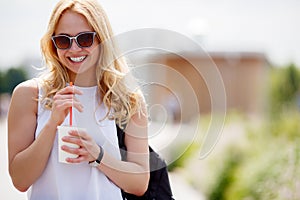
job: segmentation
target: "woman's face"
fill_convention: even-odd
[[[93,44],[89,47],[85,47],[83,48],[78,46],[73,38],[71,46],[69,49],[57,49],[57,53],[61,63],[67,68],[71,81],[75,81],[76,75],[78,74],[83,75],[87,75],[87,78],[90,78],[95,75],[95,69],[96,71],[95,65],[98,60],[100,54],[99,41],[95,35]],[[62,15],[58,23],[55,31],[55,35],[65,35],[73,37],[83,32],[93,32],[94,30],[89,25],[85,17],[75,12],[67,10]]]

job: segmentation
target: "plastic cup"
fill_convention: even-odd
[[[72,164],[68,162],[67,163],[66,158],[76,158],[77,156],[76,154],[72,154],[65,151],[60,148],[64,145],[74,148],[79,148],[79,146],[75,144],[71,143],[65,142],[61,139],[65,136],[69,136],[69,131],[74,130],[81,131],[85,131],[85,129],[72,126],[58,126],[58,161],[62,163]]]

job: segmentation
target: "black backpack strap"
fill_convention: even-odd
[[[150,160],[150,179],[148,187],[148,193],[149,199],[156,199],[157,195],[157,191],[159,188],[159,184],[151,184],[154,183],[160,183],[161,175],[161,168],[164,166],[160,166],[161,164],[159,157],[159,156],[149,145]],[[155,173],[151,173],[151,172],[155,171]]]
[[[121,159],[124,161],[128,160],[127,159],[127,155],[126,153],[127,149],[125,145],[125,134],[123,130],[117,125],[116,126],[117,130],[118,144],[120,149]]]
[[[148,197],[147,199],[168,200],[172,200],[172,192],[169,180],[167,165],[164,159],[149,146],[150,156],[150,179],[148,188],[147,193]]]
[[[127,193],[122,190],[122,195],[124,200],[154,200],[152,199],[161,200],[173,200],[171,188],[169,180],[167,166],[165,161],[149,146],[149,151],[150,155],[149,159],[150,165],[150,178],[148,188],[144,195],[140,197]],[[117,125],[116,126],[117,130],[118,142],[120,150],[122,160],[126,160],[126,153],[127,149],[125,145],[125,134],[123,130]]]

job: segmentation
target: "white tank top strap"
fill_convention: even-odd
[[[42,87],[41,80],[38,78],[33,78],[32,81],[33,79],[36,83],[38,91],[38,103],[37,118],[38,116],[39,117],[41,112],[42,112],[43,109],[44,111],[44,107],[42,103],[42,98],[44,94]],[[37,121],[39,121],[38,118],[37,119]]]

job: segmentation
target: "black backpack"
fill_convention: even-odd
[[[150,178],[147,190],[143,196],[136,196],[132,194],[127,193],[122,190],[122,195],[124,200],[174,200],[171,189],[166,162],[149,146],[150,172]],[[124,142],[125,134],[123,130],[117,125],[117,129],[118,141],[122,160],[126,160],[126,147]]]

